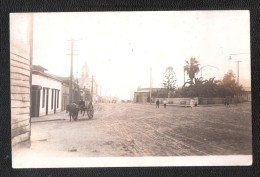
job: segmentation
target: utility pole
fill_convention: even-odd
[[[74,45],[74,41],[72,38],[71,43],[71,54],[70,52],[71,58],[71,64],[70,73],[70,77],[69,92],[69,102],[71,106],[73,98],[73,97],[72,93],[73,94],[72,88],[73,76],[73,53]]]
[[[242,62],[238,60],[236,61],[237,63],[237,76],[238,90],[238,103],[239,101],[239,63]]]
[[[237,93],[237,98],[239,103],[239,63],[243,61],[238,60],[234,62],[237,62],[237,81],[238,87],[237,90],[238,88]],[[232,57],[230,56],[235,55],[241,55],[250,54],[248,53],[236,53],[234,54],[230,54],[229,56],[229,60],[232,60]]]
[[[100,102],[102,102],[102,98],[101,93],[102,86],[100,84]]]
[[[184,86],[185,84],[185,66],[184,68]]]
[[[92,74],[92,79],[91,92],[91,102],[93,102],[93,76]]]
[[[150,67],[150,101],[149,99],[151,105],[152,96],[151,98],[152,86],[152,67]]]

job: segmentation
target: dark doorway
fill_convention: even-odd
[[[31,117],[39,117],[40,101],[40,91],[42,87],[38,85],[32,85],[31,96],[32,102],[31,113]]]
[[[54,93],[54,115],[56,112],[56,98],[57,100],[56,96],[57,90],[55,88]]]
[[[49,88],[45,88],[47,89],[46,92],[47,90],[46,95],[46,115],[48,115],[48,106],[49,92]]]

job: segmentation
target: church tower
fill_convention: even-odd
[[[83,79],[84,78],[89,78],[89,69],[87,63],[85,62],[82,68],[81,78]]]

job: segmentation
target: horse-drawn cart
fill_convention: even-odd
[[[77,120],[78,118],[79,111],[82,115],[83,113],[83,118],[85,114],[85,112],[87,112],[88,118],[91,119],[94,117],[94,108],[92,102],[89,102],[86,107],[84,103],[83,105],[82,102],[77,102],[79,103],[72,103],[71,105],[67,105],[66,108],[66,112],[69,113],[70,118],[70,122],[72,117],[73,120]]]

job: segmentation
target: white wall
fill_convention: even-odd
[[[59,108],[57,102],[56,104],[56,112],[60,112],[61,110],[61,106],[62,98],[61,91],[62,83],[53,79],[49,78],[39,75],[33,74],[32,77],[32,85],[38,85],[42,86],[42,87],[40,95],[40,106],[39,115],[41,116],[46,115],[46,106],[47,94],[47,90],[45,90],[45,103],[44,108],[42,103],[43,95],[43,88],[49,88],[48,103],[48,114],[53,114],[54,112],[54,102],[53,105],[53,109],[51,109],[52,93],[52,89],[56,89],[59,90],[59,98],[58,103],[59,101]],[[58,97],[56,94],[56,100],[56,102]],[[53,102],[55,99],[55,98],[53,98]]]

